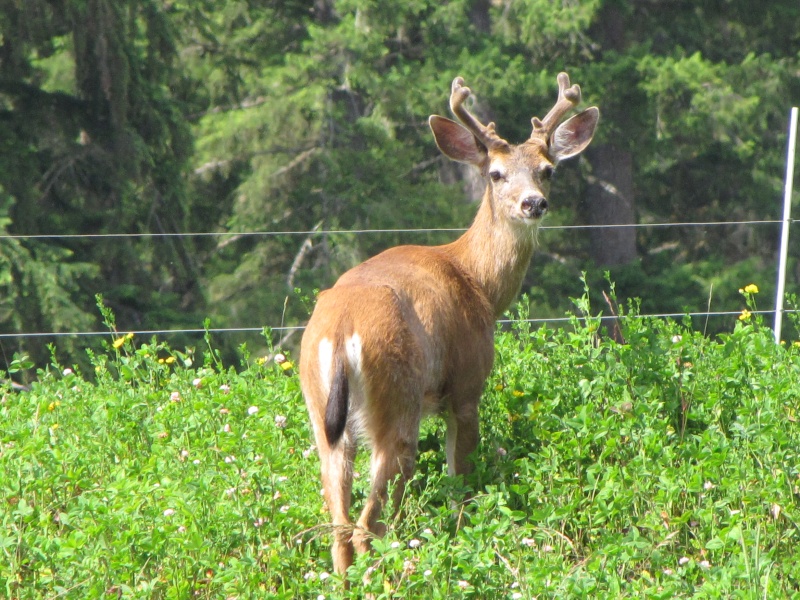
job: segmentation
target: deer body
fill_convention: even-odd
[[[300,366],[301,382],[321,461],[323,491],[334,525],[333,561],[336,572],[344,573],[353,560],[353,551],[368,551],[371,536],[382,535],[386,527],[379,521],[390,481],[399,476],[394,499],[396,508],[414,467],[421,418],[431,414],[443,414],[447,420],[447,461],[450,474],[465,474],[472,468],[468,458],[478,445],[478,406],[483,386],[492,368],[494,323],[515,298],[534,251],[538,224],[546,209],[549,178],[556,163],[585,149],[597,124],[598,109],[590,108],[555,128],[564,112],[578,102],[580,90],[563,74],[559,76],[560,101],[544,121],[533,120],[534,132],[527,142],[514,147],[495,135],[493,123],[484,127],[461,105],[470,93],[458,77],[453,83],[450,106],[464,126],[435,115],[429,121],[439,147],[448,157],[475,165],[490,180],[472,227],[453,243],[437,247],[401,246],[387,250],[346,272],[331,289],[321,293],[302,340]],[[359,437],[372,447],[371,491],[355,527],[350,520],[352,465]]]

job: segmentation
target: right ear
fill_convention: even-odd
[[[488,155],[486,147],[478,141],[472,133],[464,127],[452,120],[433,114],[429,119],[429,125],[433,133],[437,145],[441,152],[453,160],[478,166],[484,163]]]

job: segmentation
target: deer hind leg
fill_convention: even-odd
[[[353,534],[353,543],[357,552],[367,552],[370,547],[370,542],[373,537],[381,537],[385,534],[386,526],[381,520],[383,509],[388,500],[388,489],[390,482],[395,481],[392,500],[394,513],[398,512],[405,490],[406,484],[413,474],[415,466],[420,420],[420,403],[416,403],[415,408],[390,423],[372,439],[371,476],[371,489]]]
[[[473,467],[470,457],[477,447],[479,442],[479,427],[478,404],[480,397],[480,389],[475,393],[459,396],[459,402],[453,402],[447,417],[446,455],[449,475],[464,475],[470,473]]]
[[[333,535],[332,554],[334,569],[337,574],[344,574],[353,561],[354,548],[353,543],[353,526],[349,515],[351,502],[352,480],[352,468],[356,447],[355,440],[346,432],[336,445],[331,447],[323,435],[317,437],[321,467],[323,490],[327,507],[331,515],[333,527]]]

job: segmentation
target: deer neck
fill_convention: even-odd
[[[465,270],[479,285],[494,309],[495,317],[499,317],[507,310],[518,294],[536,245],[538,227],[510,221],[501,215],[495,206],[490,188],[487,188],[475,219],[469,229],[457,240],[446,247]]]

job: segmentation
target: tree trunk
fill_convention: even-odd
[[[587,193],[587,220],[590,225],[630,225],[636,222],[634,208],[632,158],[630,152],[618,148],[610,144],[605,144],[589,150],[588,156],[593,168],[593,173]],[[592,257],[597,265],[605,267],[628,264],[637,259],[636,238],[636,230],[632,227],[606,227],[590,230],[590,238]]]

